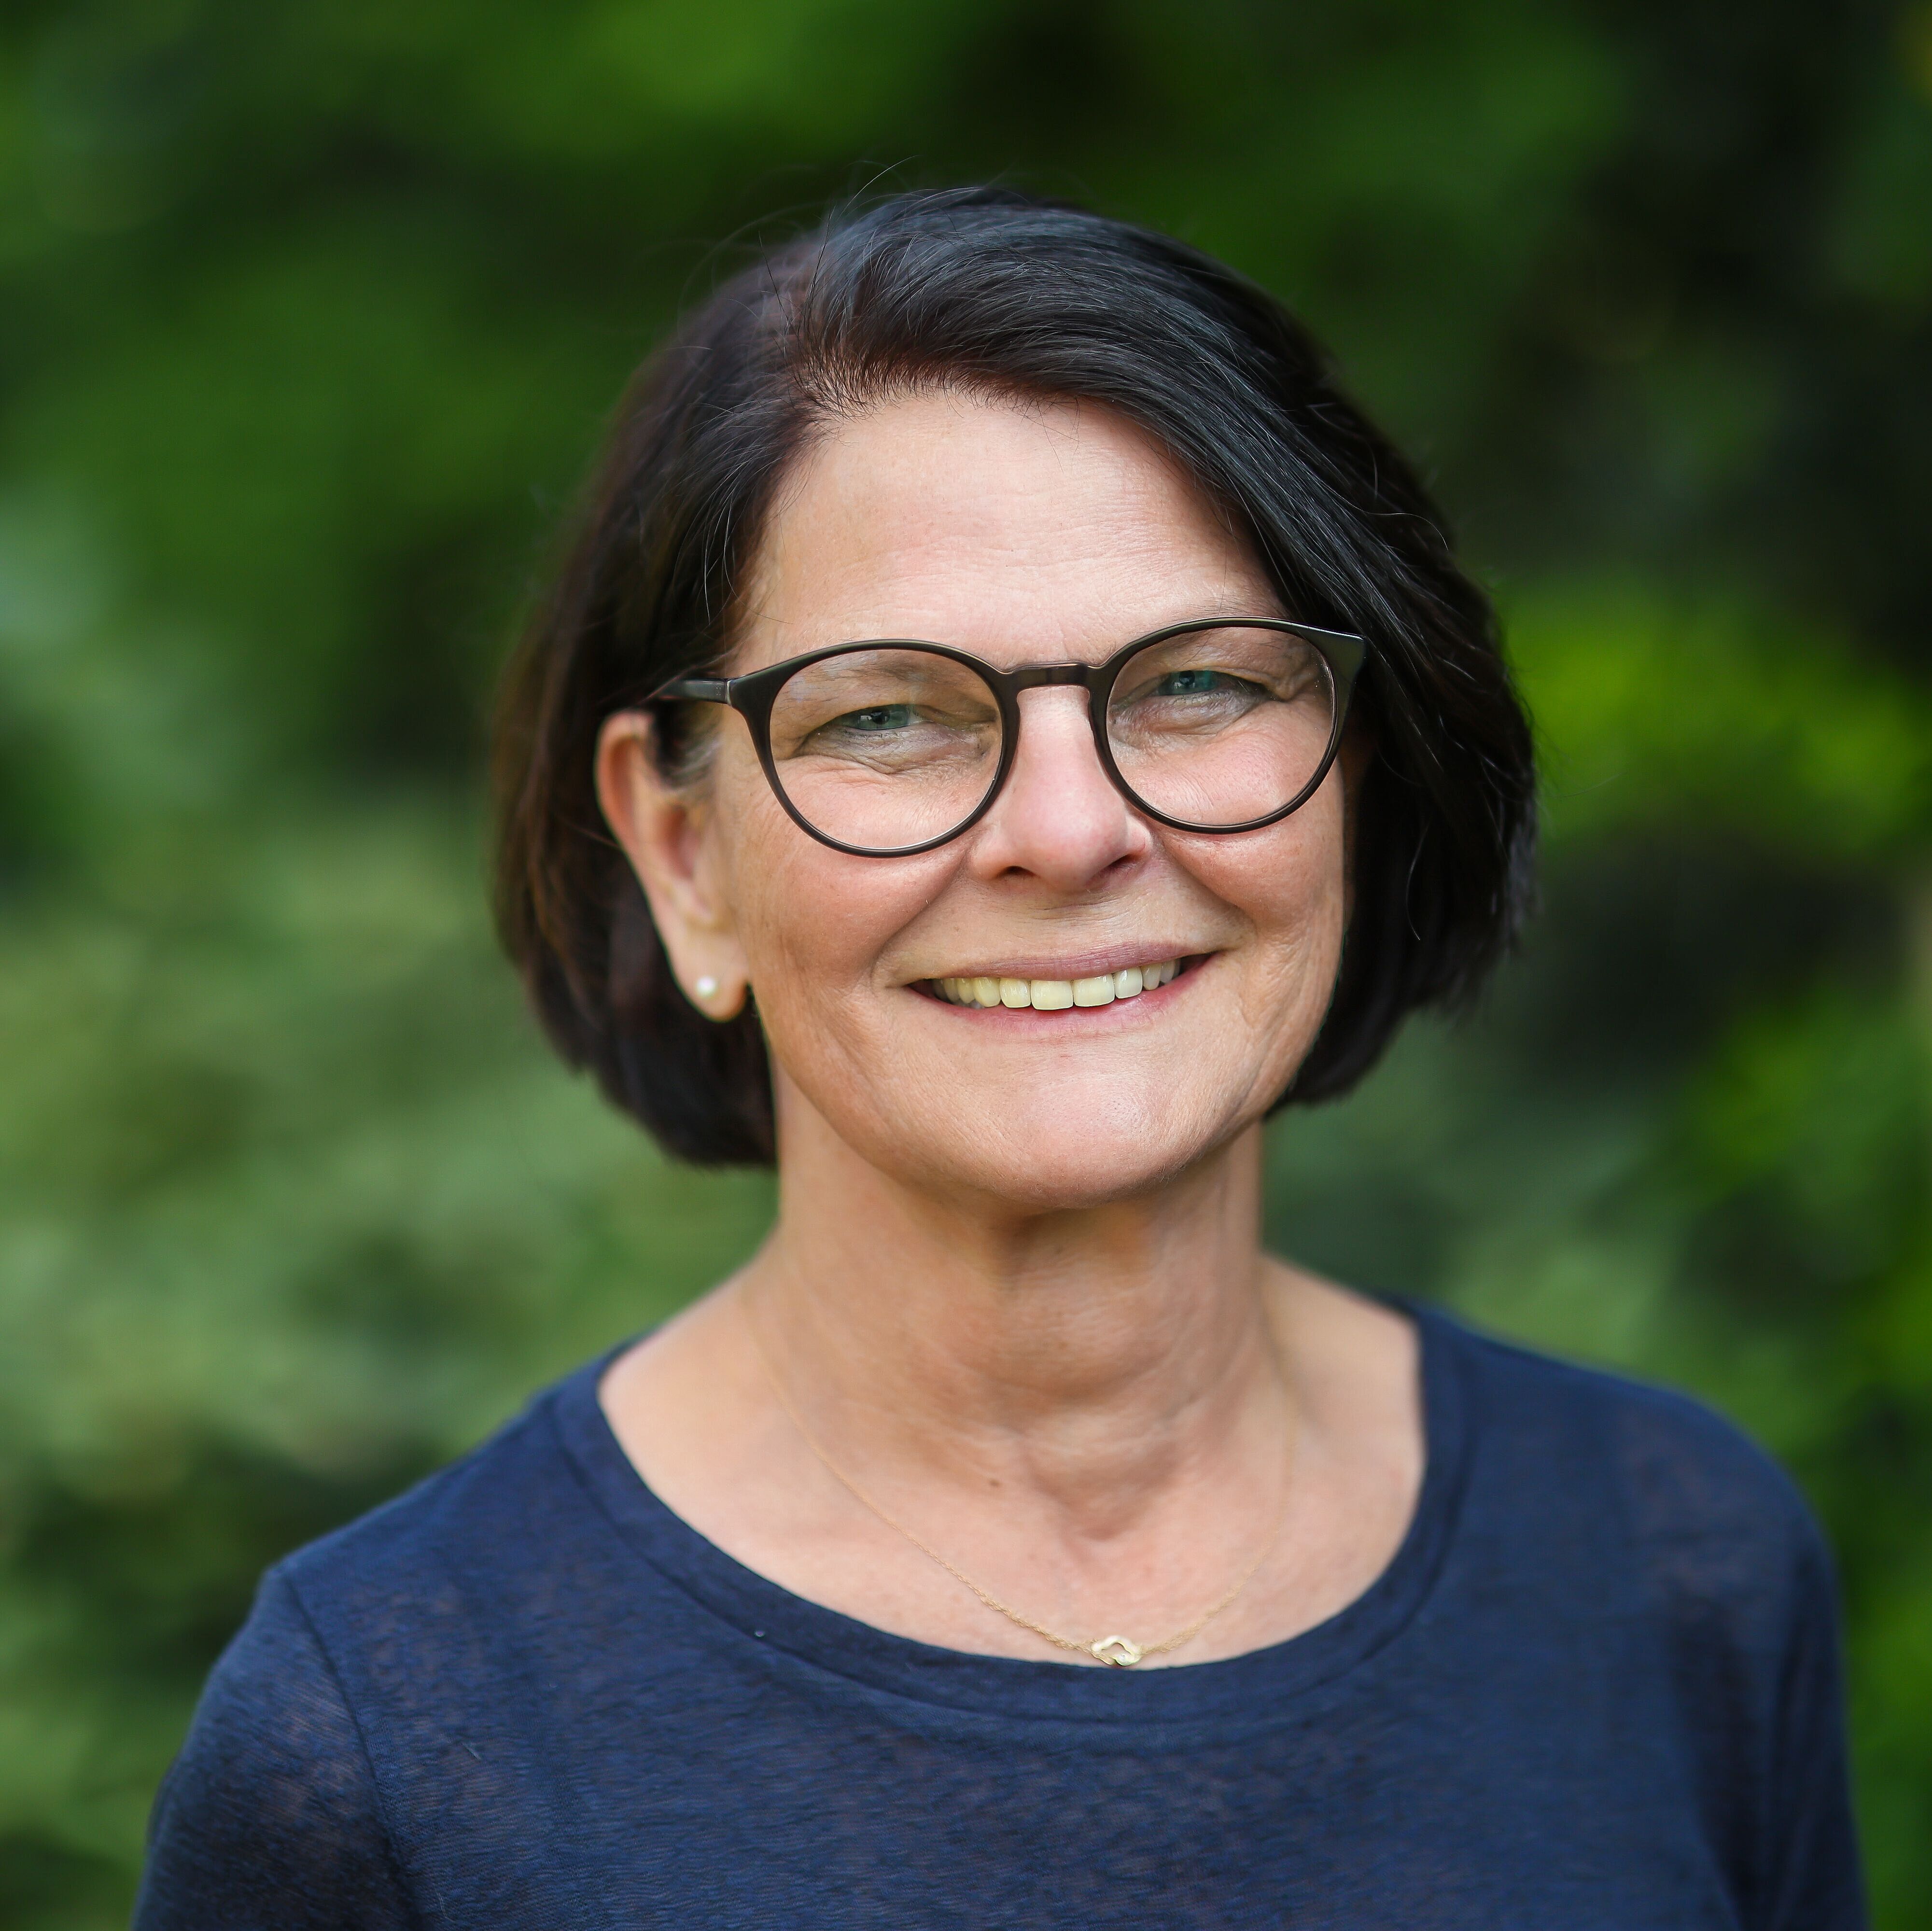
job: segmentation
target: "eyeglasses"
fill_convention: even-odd
[[[902,856],[929,850],[966,831],[988,810],[1012,769],[1019,740],[1021,692],[1045,686],[1084,686],[1100,764],[1118,790],[1148,818],[1175,830],[1221,834],[1256,829],[1287,817],[1313,795],[1334,761],[1366,646],[1359,637],[1265,618],[1212,618],[1171,625],[1127,644],[1102,664],[1036,664],[1003,670],[952,647],[913,640],[878,640],[830,646],[735,678],[682,678],[662,688],[652,698],[725,703],[745,718],[765,774],[785,811],[814,839],[855,856]]]

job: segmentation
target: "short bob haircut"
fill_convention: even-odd
[[[1350,724],[1373,748],[1352,805],[1353,904],[1338,980],[1319,1036],[1280,1105],[1339,1096],[1370,1068],[1412,1008],[1463,1003],[1514,938],[1531,889],[1534,780],[1530,732],[1502,658],[1490,601],[1456,566],[1445,523],[1412,467],[1337,388],[1318,345],[1277,301],[1220,265],[1170,238],[1064,204],[995,189],[906,193],[836,217],[719,287],[642,367],[623,398],[554,588],[536,610],[504,690],[497,739],[499,929],[551,1040],[674,1155],[702,1163],[770,1163],[775,1156],[770,1066],[754,1008],[722,1024],[699,1015],[676,984],[634,874],[602,823],[592,774],[599,727],[676,676],[717,670],[731,649],[736,601],[781,479],[814,433],[883,399],[936,388],[1030,400],[1073,400],[1117,411],[1166,451],[1261,560],[1291,616],[1367,640]],[[688,767],[677,708],[665,706],[659,741],[674,771]]]

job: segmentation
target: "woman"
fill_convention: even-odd
[[[555,1041],[677,1154],[778,1165],[778,1224],[754,1261],[671,1324],[574,1375],[463,1463],[272,1572],[158,1803],[142,1926],[1855,1926],[1862,1912],[1846,1798],[1828,1563],[1790,1485],[1726,1426],[1686,1401],[1541,1360],[1316,1278],[1260,1252],[1260,1124],[1275,1105],[1337,1094],[1370,1067],[1408,1009],[1466,995],[1509,940],[1528,889],[1530,747],[1481,595],[1454,567],[1438,514],[1396,451],[1332,386],[1306,335],[1269,298],[1178,244],[1063,207],[970,192],[897,199],[774,255],[693,315],[627,398],[569,565],[535,629],[505,711],[502,924]]]

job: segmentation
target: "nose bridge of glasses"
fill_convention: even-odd
[[[1096,744],[1096,711],[1090,689],[1089,666],[1073,664],[1029,667],[1012,673],[1020,691],[1064,688],[1072,692],[1089,691],[1084,702],[1077,696],[1036,700],[1039,708],[1016,700],[1023,726],[1010,750],[1009,775],[1003,789],[1025,797],[1052,796],[1063,813],[1070,797],[1092,784],[1106,792],[1113,787]]]
[[[1018,715],[1023,721],[1030,707],[1020,702],[1027,691],[1064,689],[1086,694],[1084,707],[1077,700],[1067,700],[1064,707],[1060,700],[1041,700],[1053,711],[1063,711],[1069,716],[1084,709],[1086,718],[1078,728],[1084,737],[1100,715],[1094,702],[1093,667],[1078,663],[1019,667],[1006,674]],[[1033,727],[1033,736],[1039,739],[1034,750],[1042,749],[1054,732],[1047,721],[1048,712],[1043,710]],[[1029,734],[1023,729],[1015,752],[1023,755]]]
[[[1096,705],[1097,676],[1096,667],[1082,662],[1022,665],[1004,673],[1004,679],[1022,719],[1027,708],[1020,703],[1024,694],[1032,691],[1063,689],[1085,693],[1087,714],[1090,724],[1100,715]]]
[[[1021,666],[1006,674],[1015,693],[1045,687],[1075,686],[1091,689],[1094,667],[1079,662]]]
[[[1050,850],[1049,869],[1097,843],[1112,848],[1123,836],[1127,818],[1120,784],[1098,739],[1099,730],[1088,665],[1031,666],[1012,673],[1019,692],[1065,688],[1067,695],[1016,699],[1022,727],[1008,748],[1009,761],[990,821],[998,828],[994,841],[1004,849],[1009,840],[1035,855],[1024,862],[1036,869],[1042,851]]]

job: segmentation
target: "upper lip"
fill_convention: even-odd
[[[1164,949],[1156,946],[1122,946],[1066,958],[1049,959],[1037,955],[965,966],[945,966],[916,976],[909,984],[941,977],[1010,979],[1026,980],[1074,981],[1114,973],[1129,968],[1203,955],[1203,949],[1180,944],[1169,945]]]

